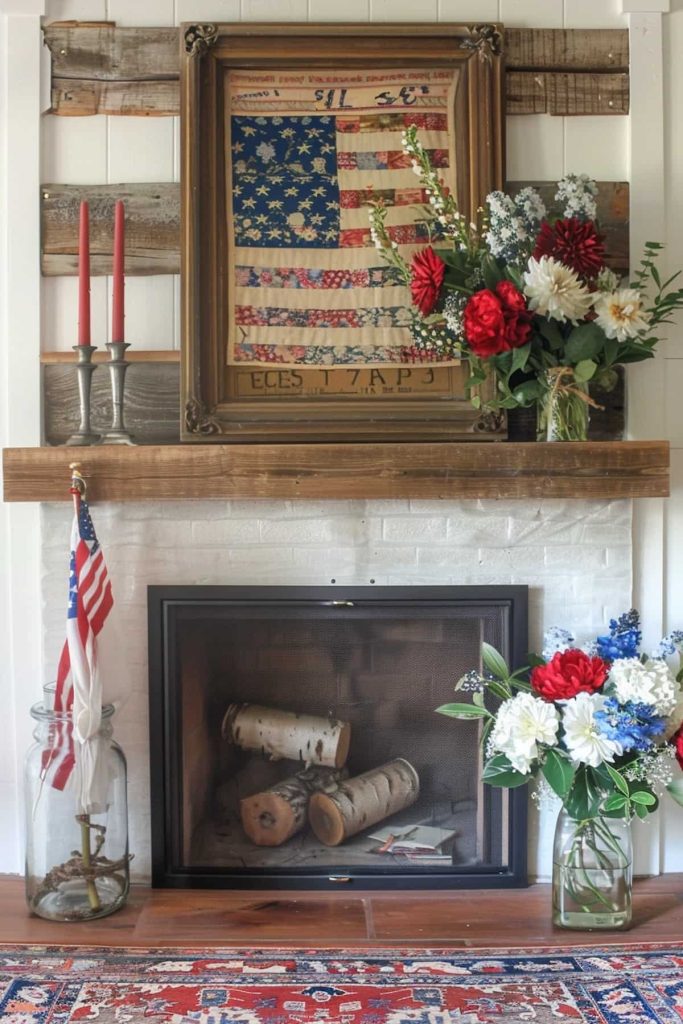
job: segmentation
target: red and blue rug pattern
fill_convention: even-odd
[[[683,946],[652,944],[505,950],[314,950],[160,949],[0,946],[0,1021],[4,1024],[67,1024],[92,1021],[103,1024],[343,1024],[548,1024],[567,1021],[579,1024],[642,1024],[683,1022]]]

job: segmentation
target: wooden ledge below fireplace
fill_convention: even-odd
[[[121,501],[195,499],[401,499],[552,498],[607,499],[669,496],[669,443],[664,441],[568,443],[361,443],[123,446],[12,448],[4,449],[4,501],[16,502],[69,500],[69,463],[79,462],[93,500]]]

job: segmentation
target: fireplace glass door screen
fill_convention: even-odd
[[[312,588],[152,587],[150,591],[150,687],[154,882],[158,885],[326,887],[346,882],[367,886],[422,886],[517,885],[525,883],[525,791],[501,791],[482,785],[479,721],[458,721],[435,713],[437,706],[455,700],[454,684],[470,668],[479,666],[482,639],[500,648],[513,664],[521,664],[526,646],[526,587]]]

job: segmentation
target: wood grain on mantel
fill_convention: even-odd
[[[4,454],[4,497],[6,501],[68,501],[68,463],[78,461],[88,482],[89,497],[102,501],[254,498],[258,499],[487,498],[561,498],[606,499],[667,496],[669,492],[669,444],[664,441],[541,443],[402,443],[263,445],[218,445],[5,449]]]

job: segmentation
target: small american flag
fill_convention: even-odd
[[[54,788],[64,789],[76,767],[80,768],[79,781],[83,811],[88,814],[97,800],[93,799],[94,766],[93,759],[96,752],[89,744],[100,728],[102,696],[97,664],[97,640],[113,604],[112,590],[102,550],[97,539],[87,503],[81,492],[83,481],[76,473],[71,491],[74,499],[74,517],[72,526],[66,637],[58,666],[54,710],[59,713],[71,712],[73,728],[63,721],[58,723],[43,762],[44,776]]]

